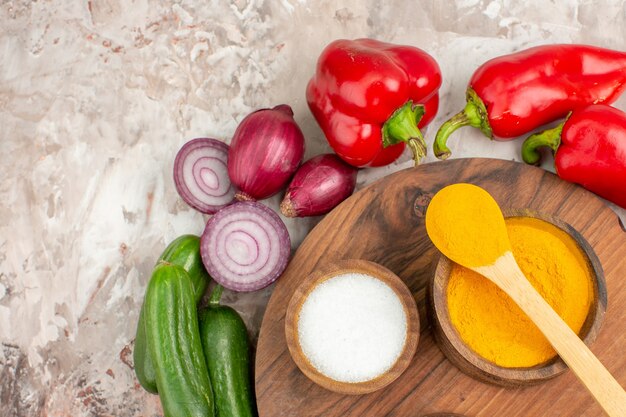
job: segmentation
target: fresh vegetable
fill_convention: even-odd
[[[215,396],[217,416],[250,417],[257,415],[253,387],[251,381],[250,352],[247,330],[243,321],[237,312],[230,307],[218,304],[223,289],[219,284],[213,291],[207,308],[203,309],[199,316],[201,341],[206,362]]]
[[[170,243],[159,257],[159,261],[165,261],[182,267],[189,275],[191,279],[194,293],[194,299],[196,303],[200,301],[210,280],[210,278],[202,262],[200,251],[200,236],[187,234],[178,237]]]
[[[270,109],[264,109],[256,111],[245,117],[237,128],[232,139],[228,160],[228,173],[232,181],[240,190],[236,195],[237,200],[259,200],[267,198],[275,194],[282,189],[301,163],[305,149],[304,137],[293,117],[293,112],[290,106],[283,104]]]
[[[607,105],[598,104],[589,106],[573,111],[566,121],[554,128],[533,135],[526,139],[522,147],[522,156],[525,163],[539,164],[541,157],[537,149],[546,146],[553,150],[556,172],[560,178],[575,183],[626,209],[626,113]]]
[[[177,191],[186,203],[202,213],[212,214],[232,202],[236,191],[228,176],[227,164],[229,148],[226,144],[216,139],[208,138],[197,138],[186,143],[177,153],[174,164],[174,180]]]
[[[156,373],[153,362],[148,352],[148,348],[146,344],[144,309],[145,305],[142,305],[139,316],[133,350],[133,361],[135,374],[141,386],[148,392],[156,395],[158,392],[156,381]]]
[[[434,154],[441,159],[446,159],[451,153],[446,143],[449,136],[460,127],[468,125],[480,129],[487,137],[512,138],[529,133],[533,129],[566,116],[571,111],[595,103],[613,103],[626,88],[626,53],[591,46],[555,44],[539,46],[489,60],[476,70],[471,79],[467,91],[467,103],[464,109],[441,126],[437,133],[434,144]]]
[[[201,238],[201,256],[207,270],[213,279],[225,287],[235,291],[253,291],[264,287],[276,280],[286,267],[290,253],[290,240],[288,232],[280,217],[272,210],[257,201],[239,202],[225,207],[208,220]]]
[[[341,40],[330,43],[323,51],[318,60],[315,74],[308,84],[306,95],[309,106],[332,148],[346,162],[356,167],[388,165],[402,154],[406,143],[412,151],[416,164],[426,153],[426,145],[419,129],[427,125],[436,115],[439,101],[438,92],[442,79],[438,63],[423,50],[410,46],[395,45],[371,39]]]
[[[284,198],[280,206],[281,212],[288,217],[298,217],[322,215],[327,213],[353,193],[356,183],[357,169],[345,163],[334,154],[323,154],[315,157],[304,163],[297,171],[289,185]]]
[[[182,267],[188,273],[191,280],[194,294],[194,301],[198,303],[204,294],[209,281],[209,277],[204,267],[200,254],[200,237],[192,235],[182,235],[170,243],[160,256],[158,262],[165,261]],[[148,353],[146,342],[144,313],[145,307],[144,303],[140,311],[133,352],[134,367],[135,373],[142,387],[147,391],[153,393],[157,394],[156,375],[152,359]]]
[[[165,417],[184,417],[195,416],[212,417],[216,414],[212,388],[203,354],[192,282],[187,272],[181,266],[160,262],[155,268],[146,293],[145,302],[145,315],[146,345],[155,365],[157,386]]]

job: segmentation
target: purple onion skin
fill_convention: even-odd
[[[334,154],[323,154],[315,157],[304,163],[297,171],[288,187],[280,208],[282,213],[288,217],[301,217],[322,215],[327,213],[352,194],[355,188],[358,169],[347,164]]]
[[[293,117],[293,112],[290,106],[283,104],[270,109],[262,109],[254,112],[245,117],[237,128],[231,141],[228,162],[228,173],[231,180],[240,191],[235,197],[240,200],[261,200],[269,197],[282,190],[302,161],[305,149],[305,142],[303,134]]]

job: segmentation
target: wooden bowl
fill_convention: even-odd
[[[446,357],[463,372],[482,381],[504,386],[519,386],[532,385],[551,379],[564,372],[567,368],[566,364],[557,356],[546,362],[532,367],[512,368],[501,367],[485,359],[476,353],[464,343],[451,323],[447,306],[446,290],[453,262],[442,254],[438,261],[432,278],[429,284],[427,298],[429,315],[433,324],[435,339]],[[589,345],[597,338],[607,307],[607,297],[605,280],[601,264],[592,248],[580,234],[568,224],[555,217],[527,210],[504,210],[505,217],[533,217],[549,222],[572,236],[586,256],[588,266],[592,272],[594,294],[589,313],[579,333],[585,344]]]
[[[373,392],[386,386],[392,382],[406,370],[415,353],[419,338],[419,317],[415,301],[410,291],[401,279],[388,269],[378,264],[363,260],[345,260],[327,264],[308,275],[295,291],[288,305],[285,320],[285,330],[287,345],[292,358],[300,370],[312,381],[329,390],[344,394],[357,395]],[[349,273],[358,273],[367,275],[378,279],[389,286],[399,298],[403,307],[407,323],[407,334],[402,352],[392,367],[384,373],[371,380],[353,383],[334,380],[321,373],[311,364],[302,351],[299,341],[297,328],[301,308],[304,302],[313,289],[319,284],[333,277]]]

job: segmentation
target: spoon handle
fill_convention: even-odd
[[[569,327],[534,288],[523,274],[509,250],[498,259],[494,265],[472,268],[477,272],[485,276],[497,285],[512,298],[515,303],[524,311],[546,337],[559,355],[585,386],[604,410],[611,417],[626,417],[626,392],[579,337]]]

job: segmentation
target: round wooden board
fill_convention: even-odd
[[[355,194],[327,215],[310,233],[295,254],[275,287],[263,319],[256,354],[255,383],[260,417],[349,416],[416,416],[439,412],[459,413],[471,417],[513,416],[598,417],[603,412],[571,372],[536,386],[525,388],[504,388],[482,383],[462,373],[445,358],[434,341],[425,307],[425,290],[438,254],[425,232],[424,216],[430,197],[441,188],[451,183],[466,182],[481,186],[494,196],[502,208],[528,208],[555,215],[576,228],[595,250],[604,268],[608,295],[608,307],[601,332],[591,348],[622,386],[626,386],[626,237],[615,213],[598,198],[580,187],[562,181],[556,176],[541,169],[514,162],[489,159],[457,159],[427,164],[395,173],[376,182]],[[347,396],[334,393],[317,386],[300,372],[291,358],[285,340],[284,319],[289,300],[299,283],[313,270],[324,263],[348,258],[365,259],[379,263],[396,273],[409,287],[415,296],[422,320],[419,346],[410,366],[397,380],[382,390],[362,396]]]

